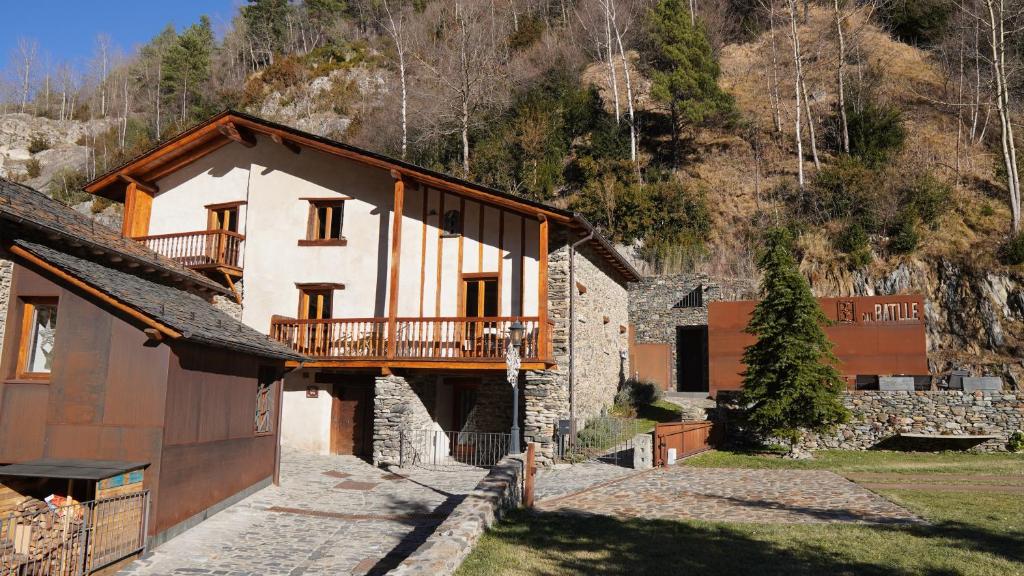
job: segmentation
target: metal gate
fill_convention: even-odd
[[[600,416],[590,420],[574,434],[570,433],[556,435],[556,455],[562,462],[575,463],[590,461],[600,461],[617,465],[632,464],[634,444],[634,438],[639,434],[650,432],[644,423],[636,419],[611,416]]]
[[[510,453],[511,435],[507,433],[471,432],[432,430],[400,431],[400,467],[425,467],[435,469],[467,466],[485,468],[490,468]]]

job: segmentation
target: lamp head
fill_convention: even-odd
[[[512,345],[517,347],[521,345],[525,334],[525,326],[516,319],[509,327],[509,335]]]

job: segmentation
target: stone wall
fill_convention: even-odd
[[[843,403],[852,413],[851,422],[839,426],[833,433],[810,436],[804,444],[808,450],[827,449],[864,450],[883,444],[898,433],[957,435],[996,435],[996,439],[976,445],[971,449],[984,451],[1005,450],[1009,436],[1018,430],[1024,429],[1024,398],[1018,393],[1003,391],[980,391],[972,393],[940,390],[915,392],[861,391],[844,393]],[[719,417],[728,419],[730,438],[734,441],[747,440],[737,422],[740,415],[733,401],[734,395],[719,393]]]
[[[506,379],[502,377],[483,377],[476,393],[476,400],[461,431],[476,432],[492,432],[509,433],[512,421],[512,390]]]
[[[431,415],[432,401],[435,397],[433,380],[410,381],[403,377],[391,375],[375,378],[373,426],[373,448],[372,461],[374,465],[389,464],[398,464],[400,460],[401,431],[435,429]]]
[[[13,262],[0,258],[0,352],[3,348],[4,336],[6,328],[6,324],[11,285],[13,274]]]
[[[522,491],[524,463],[520,456],[509,456],[500,461],[476,487],[435,530],[431,536],[397,567],[387,574],[395,576],[447,576],[455,573],[487,528],[494,524],[506,511],[519,507],[522,501]]]
[[[677,365],[676,328],[682,326],[706,326],[708,321],[708,303],[714,301],[729,301],[755,299],[757,287],[756,282],[746,279],[713,278],[703,274],[677,274],[679,275],[649,277],[629,284],[629,321],[633,326],[635,343],[663,343],[671,345],[672,358],[671,367],[671,381],[675,382],[677,378]],[[703,306],[676,306],[696,289],[701,289]]]
[[[628,334],[623,330],[628,324],[628,290],[620,275],[587,242],[578,248],[575,261],[577,286],[569,286],[570,265],[569,252],[570,235],[565,228],[555,227],[550,238],[548,274],[548,313],[553,324],[550,337],[556,369],[527,373],[523,387],[524,408],[523,431],[526,441],[538,442],[537,462],[542,465],[549,464],[553,456],[553,438],[558,419],[569,418],[569,310],[570,288],[576,294],[575,372],[576,419],[580,422],[597,415],[612,404],[621,379],[628,369],[621,356],[628,348]]]

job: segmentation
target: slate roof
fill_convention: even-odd
[[[118,255],[124,260],[170,273],[167,281],[181,280],[224,294],[230,294],[230,290],[218,283],[176,262],[153,251],[136,241],[122,237],[120,233],[97,222],[88,216],[78,212],[29,187],[0,178],[0,232],[11,230],[6,222],[31,228],[47,236],[55,235],[60,238]]]
[[[43,260],[120,302],[181,333],[185,340],[265,357],[303,361],[304,357],[285,345],[275,341],[215,308],[197,295],[155,282],[40,244],[16,238],[13,243]]]

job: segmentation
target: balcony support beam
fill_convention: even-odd
[[[399,291],[401,244],[401,237],[404,203],[404,181],[399,173],[392,170],[391,174],[394,179],[394,197],[392,239],[390,266],[388,318],[388,358],[395,358],[397,350],[397,317],[399,298]]]
[[[545,215],[539,213],[539,230],[538,253],[539,262],[538,271],[538,305],[539,327],[539,348],[542,355],[546,355],[550,338],[548,321],[548,254],[549,222]]]

